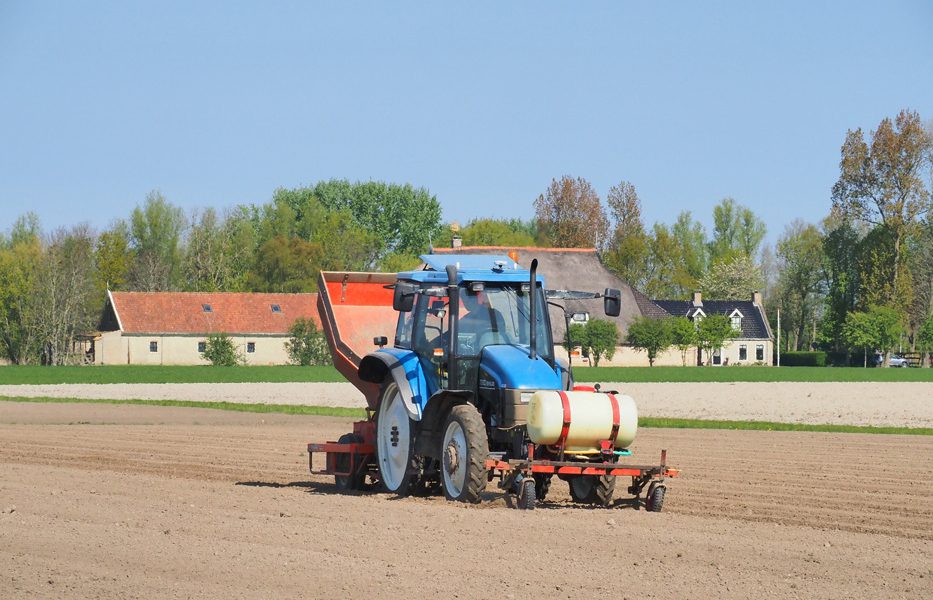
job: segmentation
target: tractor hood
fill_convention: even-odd
[[[533,359],[529,358],[528,350],[512,345],[490,345],[483,349],[480,363],[481,369],[491,377],[499,388],[545,390],[555,390],[562,389],[560,377],[548,363],[540,357]]]

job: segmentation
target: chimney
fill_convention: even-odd
[[[692,295],[692,305],[695,307],[703,307],[702,299],[702,295],[700,291],[695,291]]]
[[[760,306],[763,306],[762,292],[756,290],[752,294],[752,300],[753,304]]]

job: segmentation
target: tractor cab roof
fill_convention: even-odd
[[[461,254],[427,254],[419,257],[426,263],[423,270],[403,272],[398,274],[399,279],[408,280],[420,283],[447,283],[446,266],[451,265],[457,266],[457,283],[480,281],[492,283],[519,283],[528,281],[530,274],[528,270],[520,267],[518,263],[505,255]],[[544,279],[538,274],[537,281],[543,285]]]

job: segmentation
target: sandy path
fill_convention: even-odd
[[[916,437],[758,432],[649,430],[640,437],[635,451],[646,459],[664,446],[686,475],[672,482],[664,513],[568,507],[564,484],[554,483],[555,502],[531,513],[508,510],[499,494],[491,493],[480,507],[451,504],[440,498],[398,499],[385,494],[336,495],[329,478],[308,475],[303,445],[309,439],[332,438],[349,428],[348,420],[125,406],[8,404],[0,415],[0,597],[138,597],[485,598],[671,598],[700,597],[929,598],[933,586],[933,439]]]
[[[617,389],[635,397],[641,415],[660,417],[755,420],[801,423],[824,423],[883,426],[933,427],[933,383],[895,382],[891,383],[606,383],[604,389]],[[233,384],[176,384],[30,385],[0,386],[0,396],[37,396],[124,399],[128,398],[297,404],[325,406],[364,407],[365,402],[361,394],[349,383],[237,383]]]

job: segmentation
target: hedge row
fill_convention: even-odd
[[[799,351],[801,352],[786,352],[781,354],[781,366],[810,366],[821,367],[826,366],[827,360],[827,356],[826,352],[819,351],[807,352]]]

